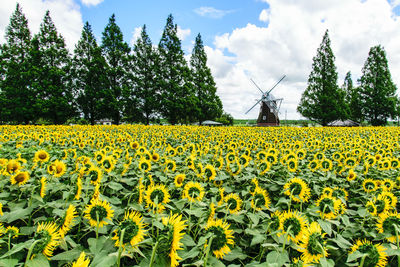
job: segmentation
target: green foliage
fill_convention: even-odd
[[[369,54],[362,70],[362,76],[359,81],[360,85],[359,91],[360,95],[360,100],[362,108],[362,112],[366,120],[375,126],[378,125],[385,125],[389,117],[395,117],[396,105],[396,99],[395,94],[397,89],[392,80],[384,48],[379,45],[370,48]]]
[[[360,102],[360,99],[359,88],[353,86],[353,82],[352,80],[350,70],[346,75],[342,89],[345,93],[345,103],[347,111],[348,117],[352,120],[357,122],[361,122],[363,119],[362,110],[362,106]]]
[[[177,25],[173,23],[173,16],[169,15],[160,41],[158,46],[158,50],[160,58],[158,73],[159,77],[159,85],[161,92],[162,101],[160,107],[162,115],[173,125],[177,123],[187,123],[194,120],[195,109],[197,101],[193,92],[193,87],[190,81],[192,79],[189,67],[187,65],[181,45],[181,42],[177,35]]]
[[[78,42],[74,51],[74,56],[72,62],[72,66],[71,70],[72,76],[72,82],[76,97],[78,107],[83,113],[85,117],[93,126],[96,120],[106,117],[107,104],[106,100],[108,91],[106,89],[109,85],[106,74],[106,63],[101,51],[101,49],[97,44],[90,25],[87,21],[82,31],[81,39]]]
[[[68,76],[70,64],[70,60],[63,36],[58,34],[55,26],[50,16],[49,10],[47,11],[41,24],[39,33],[33,37],[33,45],[31,50],[31,54],[33,59],[32,74],[32,87],[36,90],[37,104],[39,110],[38,112],[43,118],[51,121],[55,124],[60,124],[64,122],[75,115],[75,111],[72,92],[71,88],[68,84]]]
[[[133,85],[130,93],[128,96],[129,109],[126,109],[126,114],[130,119],[131,121],[142,122],[148,125],[152,119],[154,119],[159,111],[160,101],[161,101],[157,85],[157,65],[158,60],[156,50],[152,47],[152,43],[146,31],[146,25],[144,25],[140,36],[136,42],[133,49],[132,61]]]
[[[234,121],[234,118],[228,113],[224,112],[221,116],[222,117],[217,118],[216,121],[224,124],[225,125],[233,125]]]
[[[196,115],[197,119],[200,123],[205,120],[214,120],[222,115],[222,103],[218,95],[216,95],[217,88],[210,69],[207,65],[207,56],[205,52],[200,33],[196,38],[190,62],[192,73],[194,92],[197,98]]]
[[[30,65],[29,50],[31,39],[30,32],[28,26],[28,22],[18,3],[15,10],[10,18],[10,22],[6,30],[5,38],[7,42],[1,46],[0,55],[0,84],[1,92],[0,97],[1,109],[0,120],[5,121],[14,121],[18,123],[29,123],[34,117],[34,107],[35,97],[33,89],[29,86],[30,78]]]
[[[339,119],[343,119],[347,117],[344,101],[344,93],[338,88],[337,81],[338,74],[337,73],[335,63],[334,64],[335,57],[330,46],[330,40],[328,35],[328,31],[326,31],[321,44],[317,51],[317,55],[313,59],[312,70],[308,79],[308,85],[301,98],[300,104],[297,109],[303,116],[324,126],[325,126],[330,122]]]
[[[129,85],[130,75],[127,69],[130,50],[129,46],[123,39],[123,35],[115,20],[115,13],[109,19],[109,21],[103,32],[102,39],[102,45],[101,45],[107,64],[107,75],[109,86],[107,89],[107,96],[106,101],[108,105],[109,112],[115,124],[119,124],[121,119],[121,115],[124,106],[123,101],[124,92],[128,91],[130,84]]]

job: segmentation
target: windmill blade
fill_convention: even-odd
[[[252,110],[256,105],[262,101],[262,98],[256,102],[257,103],[253,105],[245,114],[246,114]]]
[[[285,74],[270,90],[265,94],[267,95],[282,81],[286,76]]]
[[[250,78],[250,79],[256,87],[260,90],[263,95],[264,93],[258,85]]]

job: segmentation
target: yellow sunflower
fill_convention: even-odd
[[[17,227],[13,226],[9,226],[4,230],[4,234],[9,237],[15,239],[17,236],[18,238],[19,233],[19,229]]]
[[[110,205],[106,200],[102,201],[98,198],[94,198],[94,200],[93,198],[88,206],[87,204],[85,211],[84,210],[85,215],[84,217],[89,220],[89,222],[92,227],[98,227],[100,228],[109,223],[105,220],[112,220],[114,214],[114,210],[112,210]]]
[[[3,213],[2,207],[3,209],[3,205],[0,201],[0,216],[1,216],[5,215]]]
[[[349,254],[351,254],[357,251],[361,253],[362,254],[366,254],[365,258],[364,259],[364,265],[362,266],[371,266],[382,267],[386,266],[387,262],[387,255],[385,251],[385,247],[381,244],[372,244],[372,242],[366,240],[360,241],[362,240],[357,240],[355,244],[351,247],[351,250]]]
[[[168,159],[167,158],[165,165],[164,172],[173,172],[171,173],[175,172],[176,168],[176,162],[174,160]]]
[[[165,185],[161,184],[157,184],[155,185],[153,184],[148,187],[145,193],[146,207],[149,209],[154,210],[158,213],[160,213],[165,209],[164,204],[167,204],[170,200],[170,195]]]
[[[220,206],[224,203],[224,193],[225,189],[222,187],[220,188],[219,189],[218,194],[216,199],[217,201],[217,205]]]
[[[58,225],[53,222],[46,222],[48,223],[41,222],[37,227],[35,235],[34,240],[39,240],[34,247],[32,254],[32,255],[36,255],[40,253],[41,253],[47,257],[47,258],[52,257],[54,249],[59,245],[59,241],[61,238],[60,234],[57,229],[58,229]]]
[[[397,206],[398,199],[393,193],[385,191],[384,191],[380,194],[381,198],[387,198],[387,201],[388,199],[390,206],[393,208],[391,209],[396,209],[396,204]],[[379,198],[379,195],[378,196]]]
[[[184,188],[182,198],[186,198],[187,199],[191,202],[201,201],[203,198],[205,193],[204,189],[200,183],[191,181],[187,183]]]
[[[347,181],[352,181],[356,179],[357,175],[354,171],[353,169],[350,169],[348,173],[348,176],[346,177]]]
[[[90,184],[96,185],[100,183],[102,178],[102,172],[100,168],[93,166],[91,166],[87,172],[87,174],[90,179]]]
[[[80,176],[78,176],[76,184],[76,191],[74,199],[79,200],[81,196],[82,188],[82,180]]]
[[[121,240],[120,236],[123,229],[125,230],[122,242],[122,247],[125,247],[129,243],[133,247],[137,246],[137,244],[144,240],[145,234],[146,236],[145,225],[143,219],[140,213],[136,211],[131,211],[129,212],[125,212],[124,218],[119,224],[118,229],[114,230],[112,240],[116,240],[114,246],[119,247]]]
[[[386,213],[393,208],[391,206],[388,198],[383,195],[378,195],[378,197],[374,197],[367,202],[366,207],[367,211],[373,216],[380,216],[385,213]]]
[[[395,228],[400,229],[400,214],[398,214],[395,210],[394,212],[390,212],[381,214],[378,219],[376,226],[377,229],[379,233],[384,233],[392,236],[386,237],[389,242],[395,243],[397,242],[396,237],[399,233],[395,230],[397,229]]]
[[[378,181],[369,178],[368,179],[364,179],[363,183],[362,184],[363,187],[365,192],[369,193],[377,190],[378,187],[377,182]]]
[[[81,252],[80,256],[79,257],[76,261],[72,263],[72,267],[88,267],[90,263],[90,259],[88,258],[86,258],[85,252]]]
[[[110,173],[115,167],[115,159],[114,157],[109,155],[109,156],[104,157],[103,161],[101,163],[102,168],[108,173]]]
[[[322,257],[327,257],[328,255],[327,249],[324,246],[326,242],[324,239],[325,234],[322,233],[321,226],[316,222],[312,222],[309,227],[306,228],[304,232],[304,237],[300,241],[299,247],[299,252],[302,252],[301,258],[303,262],[308,263],[318,263]]]
[[[71,228],[74,223],[74,219],[78,216],[78,214],[74,205],[70,204],[67,210],[63,219],[63,222],[59,230],[61,238],[64,238],[67,233]]]
[[[151,170],[151,163],[150,161],[145,159],[146,158],[141,158],[140,162],[139,160],[139,164],[138,166],[139,170],[140,170],[147,173],[148,172]]]
[[[184,174],[177,174],[174,179],[174,183],[176,187],[182,187],[183,183],[184,179],[185,181],[186,175]]]
[[[208,220],[206,227],[205,226],[206,233],[212,233],[213,238],[210,244],[206,243],[205,246],[210,245],[210,249],[213,253],[218,259],[223,259],[224,256],[230,252],[232,247],[234,246],[234,242],[233,231],[229,229],[230,225],[227,222],[220,219],[214,220]]]
[[[263,175],[267,173],[270,169],[271,168],[271,164],[268,160],[265,160],[261,161],[261,162],[257,164],[257,168],[259,171],[259,175]]]
[[[383,190],[387,191],[391,191],[395,186],[395,182],[393,180],[386,178],[381,182],[380,186],[384,189]]]
[[[34,156],[34,161],[37,162],[46,162],[48,161],[50,157],[48,153],[44,150],[40,150],[36,152]]]
[[[215,179],[216,175],[216,171],[214,167],[212,165],[208,164],[204,167],[204,169],[203,174],[204,172],[205,179],[211,181]]]
[[[257,186],[254,191],[253,196],[251,202],[251,207],[256,210],[260,210],[267,209],[269,208],[271,201],[268,192],[264,189],[261,188]]]
[[[291,178],[284,186],[284,194],[285,194],[290,197],[293,201],[298,202],[308,202],[309,199],[311,195],[309,186],[301,179],[299,178]]]
[[[174,214],[171,213],[169,217],[162,217],[162,223],[166,226],[162,232],[163,235],[165,231],[165,236],[167,236],[167,241],[160,244],[160,249],[163,251],[168,251],[171,262],[171,267],[178,266],[180,258],[177,251],[183,249],[183,245],[180,241],[183,237],[185,233],[182,231],[187,227],[186,220],[182,220],[182,215]]]
[[[278,234],[278,235],[282,235],[283,234],[287,235],[287,240],[289,241],[291,240],[296,243],[303,238],[303,235],[305,230],[308,225],[307,219],[304,215],[297,211],[285,211],[281,214],[280,219],[280,227],[279,229],[283,232]]]
[[[335,197],[323,194],[316,202],[316,206],[319,207],[317,211],[320,215],[322,219],[333,219],[337,217],[339,215],[341,206],[341,201]]]
[[[275,212],[271,214],[271,218],[269,224],[268,230],[271,234],[272,233],[279,230],[281,225],[280,224],[280,220],[281,212],[279,211],[275,211]]]
[[[15,175],[11,177],[11,184],[18,184],[18,186],[22,186],[22,185],[26,184],[30,177],[29,173],[25,171],[21,172],[19,172],[15,174]]]
[[[224,197],[224,201],[227,205],[227,207],[230,213],[232,214],[236,213],[241,209],[242,201],[238,194],[234,193],[230,193]]]
[[[41,185],[40,190],[40,194],[41,198],[45,198],[44,197],[46,193],[46,186],[47,184],[46,177],[42,177],[40,181]]]
[[[12,159],[7,162],[6,169],[6,174],[9,175],[16,174],[22,167],[19,161]]]
[[[55,177],[60,177],[65,174],[67,168],[64,162],[57,160],[56,160],[50,164],[47,169],[48,173],[53,175]]]
[[[98,151],[94,153],[94,157],[95,161],[99,164],[101,164],[105,157],[105,155],[102,151]]]

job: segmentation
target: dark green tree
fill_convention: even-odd
[[[125,109],[128,111],[132,121],[140,121],[148,125],[152,119],[156,117],[160,107],[160,97],[157,82],[157,61],[158,63],[157,53],[152,46],[152,43],[146,31],[146,25],[144,25],[142,29],[140,37],[137,40],[133,48],[132,63],[133,82],[132,91],[129,95],[128,102],[129,109]]]
[[[200,33],[196,38],[191,58],[190,63],[192,74],[192,79],[194,91],[196,98],[197,102],[196,107],[196,118],[200,123],[205,120],[214,120],[222,115],[222,103],[219,97],[216,93],[217,89],[216,84],[212,75],[210,69],[207,65],[207,56],[205,52]]]
[[[55,124],[61,124],[65,122],[76,114],[72,91],[69,81],[70,57],[63,37],[57,31],[48,11],[47,11],[41,24],[39,33],[33,37],[33,45],[31,52],[34,58],[33,74],[32,76],[33,86],[37,92],[38,102],[41,117]]]
[[[111,118],[115,124],[119,124],[124,111],[123,109],[126,105],[126,99],[123,98],[129,91],[129,87],[132,86],[131,77],[128,70],[128,65],[130,49],[127,43],[123,39],[123,35],[119,27],[116,22],[114,13],[109,19],[109,21],[104,30],[102,36],[102,47],[104,56],[108,65],[107,68],[107,75],[109,84],[108,91],[108,100],[107,98],[109,113]]]
[[[158,78],[162,101],[161,104],[161,113],[171,124],[182,123],[187,123],[193,120],[194,118],[196,102],[196,97],[194,96],[190,70],[184,57],[183,51],[181,47],[181,42],[177,36],[177,25],[173,23],[173,16],[169,15],[160,41],[158,47],[159,55],[160,59],[158,73]]]
[[[106,70],[107,66],[100,47],[98,46],[92,31],[91,26],[87,21],[83,28],[80,40],[78,42],[75,48],[71,71],[73,88],[79,110],[84,113],[84,118],[89,121],[93,126],[95,120],[107,117],[107,102],[106,104],[108,82]]]
[[[346,112],[351,120],[358,122],[362,122],[362,114],[360,100],[359,88],[353,86],[353,82],[351,77],[351,73],[350,71],[346,74],[342,88],[342,89],[345,94],[345,103],[347,111]]]
[[[325,126],[330,122],[339,119],[345,119],[347,115],[344,102],[344,94],[339,88],[337,84],[338,75],[334,61],[335,57],[330,46],[330,38],[329,40],[328,29],[325,33],[321,44],[317,51],[317,55],[313,59],[312,70],[308,79],[308,85],[305,91],[303,92],[300,103],[297,109],[303,116],[324,126]]]
[[[396,87],[392,80],[384,48],[379,45],[370,48],[369,54],[362,70],[362,75],[359,81],[360,85],[359,91],[360,93],[360,100],[362,107],[362,111],[364,118],[374,126],[386,124],[389,117],[396,117]]]
[[[10,18],[10,22],[6,30],[5,38],[7,42],[1,47],[0,54],[1,67],[0,70],[0,86],[1,90],[0,97],[0,108],[1,112],[0,120],[27,124],[34,118],[35,94],[30,85],[30,65],[29,52],[31,40],[31,35],[28,26],[28,22],[18,3],[14,12]]]

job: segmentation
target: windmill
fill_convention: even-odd
[[[257,126],[279,126],[280,123],[278,115],[281,103],[283,98],[276,99],[271,93],[271,92],[286,76],[285,74],[269,91],[263,92],[259,86],[251,79],[250,79],[257,88],[261,91],[262,95],[260,99],[244,114],[246,114],[252,110],[255,106],[261,102],[260,110],[259,115],[257,121]]]

